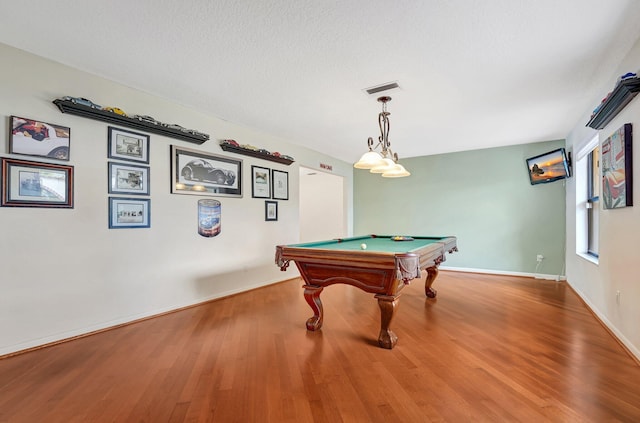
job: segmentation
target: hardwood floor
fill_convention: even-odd
[[[564,283],[523,278],[441,271],[434,286],[439,292],[436,300],[425,299],[422,284],[415,281],[404,290],[392,326],[399,339],[393,351],[377,347],[380,313],[374,296],[345,285],[330,286],[321,293],[326,316],[322,331],[307,332],[304,321],[313,314],[303,298],[302,280],[292,280],[62,344],[0,360],[0,422],[438,422],[640,422],[640,368]]]

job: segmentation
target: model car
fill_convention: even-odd
[[[122,116],[127,116],[125,112],[119,108],[115,107],[104,107],[103,109],[104,111],[108,111]]]
[[[79,104],[82,105],[96,109],[102,109],[102,106],[92,102],[90,99],[66,96],[61,99],[63,100],[70,101],[75,104]]]
[[[226,144],[236,147],[239,147],[239,145],[235,140],[231,139],[225,139],[227,140],[222,140],[223,143]]]
[[[136,119],[142,122],[145,122],[157,125],[161,124],[152,117],[147,115],[134,115],[130,118]]]
[[[187,130],[183,126],[176,124],[168,124],[162,123],[162,127],[163,126],[169,129],[180,130],[178,131],[186,132]]]
[[[185,130],[192,135],[203,137],[207,139],[209,138],[209,135],[198,131],[196,130],[190,129]]]
[[[235,172],[223,169],[215,168],[208,162],[202,159],[197,159],[189,162],[182,168],[181,173],[182,177],[186,180],[208,182],[220,185],[233,185],[236,178]]]

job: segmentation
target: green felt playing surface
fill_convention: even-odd
[[[446,237],[435,237],[411,236],[414,240],[406,241],[396,241],[392,240],[392,236],[363,236],[359,237],[346,238],[338,240],[331,240],[289,245],[290,247],[334,250],[355,251],[367,251],[397,253],[402,252],[409,252],[413,250],[418,249],[430,244],[442,241]],[[361,245],[366,243],[366,250],[362,250]]]

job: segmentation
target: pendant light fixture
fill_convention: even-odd
[[[379,125],[381,134],[378,139],[378,143],[374,145],[373,138],[368,137],[368,145],[369,151],[362,156],[359,161],[354,164],[354,168],[361,169],[369,169],[371,173],[378,173],[387,178],[393,178],[409,176],[410,174],[402,165],[398,163],[398,155],[391,150],[388,138],[390,126],[389,117],[390,113],[387,110],[387,104],[392,98],[388,96],[382,96],[377,99],[382,105],[382,110],[378,117]],[[380,148],[380,152],[374,151]]]

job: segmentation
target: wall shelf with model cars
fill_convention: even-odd
[[[67,113],[87,118],[124,126],[142,131],[165,136],[197,144],[201,144],[209,140],[209,135],[196,131],[183,128],[178,125],[169,125],[158,122],[148,116],[132,117],[120,114],[116,112],[77,103],[79,102],[64,98],[54,100],[53,103],[59,108],[62,113]]]
[[[603,129],[640,91],[640,78],[636,77],[633,77],[621,80],[611,93],[605,98],[594,112],[586,126],[596,129]]]
[[[292,157],[285,155],[281,155],[278,153],[272,153],[268,151],[251,146],[245,147],[239,145],[233,140],[220,140],[220,147],[225,151],[253,157],[261,159],[275,162],[287,165],[289,165],[295,161]]]

